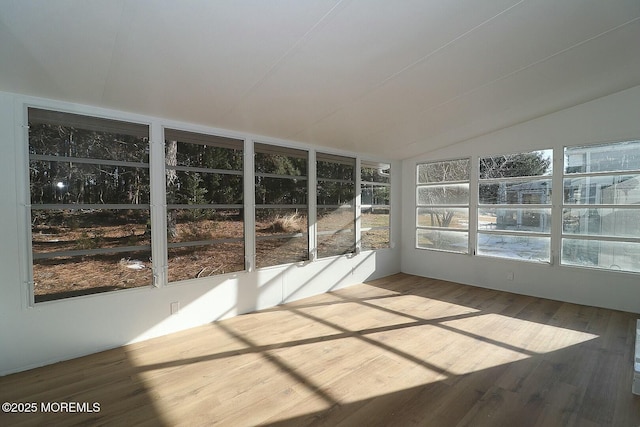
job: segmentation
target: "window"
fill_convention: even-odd
[[[152,285],[150,223],[149,126],[119,121],[33,108],[28,108],[29,132],[29,159],[32,271],[34,302],[39,302],[110,291]]]
[[[477,251],[479,255],[539,262],[550,262],[552,170],[552,149],[525,153],[480,158],[479,173],[479,187]]]
[[[417,204],[416,221],[416,248],[463,253],[468,253],[469,207],[469,187],[470,165],[469,159],[459,159],[457,160],[431,162],[417,165],[417,181],[416,196]]]
[[[361,161],[361,248],[364,250],[372,250],[390,247],[390,164]]]
[[[244,270],[244,220],[243,197],[243,140],[170,129],[165,129],[165,160],[167,211],[168,281],[173,282]]]
[[[317,237],[318,257],[327,257],[355,252],[355,168],[356,164],[355,159],[346,157],[321,153],[316,153],[317,167]]]
[[[255,143],[255,171],[256,263],[257,267],[263,267],[309,260],[308,217],[308,152],[301,150]]]
[[[564,149],[564,158],[562,236],[561,264],[610,270],[617,270],[640,273],[640,140],[580,147],[568,147]]]

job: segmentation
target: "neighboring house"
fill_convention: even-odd
[[[640,236],[640,220],[637,209],[632,206],[640,204],[640,176],[637,172],[640,168],[640,154],[635,145],[623,144],[566,148],[565,153],[568,166],[565,171],[564,192],[563,233],[569,235],[592,236],[626,236],[630,235]],[[595,266],[625,269],[627,263],[632,263],[640,255],[634,252],[631,246],[594,239],[582,246],[582,250],[575,252],[575,256]]]

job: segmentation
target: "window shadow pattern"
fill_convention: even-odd
[[[518,295],[400,274],[391,277],[335,291],[265,310],[228,319],[168,337],[154,339],[118,350],[123,362],[114,361],[102,396],[97,389],[83,392],[78,378],[93,375],[68,368],[68,373],[54,381],[53,388],[58,397],[91,398],[105,402],[100,415],[76,414],[61,419],[71,424],[97,420],[109,424],[112,420],[123,421],[121,410],[139,414],[143,409],[126,404],[129,398],[138,399],[162,425],[195,424],[295,426],[308,425],[636,425],[640,420],[640,402],[630,394],[634,319],[633,314]],[[108,386],[115,381],[120,396],[113,396]],[[40,392],[36,398],[51,396]]]

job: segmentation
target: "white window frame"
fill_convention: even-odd
[[[618,203],[587,203],[583,204],[569,203],[565,202],[564,189],[564,185],[565,179],[585,178],[588,182],[589,178],[606,177],[626,176],[633,175],[640,176],[640,169],[634,169],[607,171],[583,172],[567,173],[566,155],[568,149],[583,148],[586,150],[593,149],[597,147],[607,147],[627,143],[637,143],[640,147],[640,140],[629,139],[628,140],[586,145],[580,144],[563,147],[563,164],[561,177],[561,181],[563,186],[561,210],[560,211],[561,218],[560,253],[560,265],[564,267],[593,269],[596,270],[629,274],[640,274],[640,271],[627,270],[618,268],[611,268],[615,265],[619,267],[617,264],[613,264],[608,267],[564,262],[563,258],[564,244],[565,240],[569,240],[620,243],[629,243],[640,246],[640,236],[636,237],[631,237],[608,235],[586,234],[574,234],[565,232],[564,223],[564,213],[565,209],[604,209],[629,210],[640,211],[640,204]],[[588,159],[589,154],[585,152],[585,164],[589,169],[590,163]]]
[[[470,157],[436,160],[417,163],[415,166],[415,173],[414,177],[415,181],[414,197],[415,203],[415,221],[414,246],[416,249],[467,255],[470,253],[469,249],[471,237],[471,229],[470,225],[472,216],[471,207],[471,199],[472,195],[471,180],[472,162]],[[466,209],[468,216],[467,229],[419,225],[419,210],[424,208],[447,209]],[[468,161],[467,174],[468,180],[437,181],[425,183],[420,183],[419,170],[421,165],[453,162]],[[436,187],[446,185],[469,185],[467,203],[424,204],[420,203],[419,196],[420,188]],[[448,249],[424,247],[419,245],[419,237],[420,230],[428,230],[459,233],[466,233],[467,237],[465,251],[457,251]]]
[[[377,250],[386,249],[391,247],[391,199],[392,195],[391,188],[391,164],[389,163],[361,160],[360,165],[360,199],[359,210],[360,220],[361,222],[362,210],[368,208],[373,209],[378,208],[387,209],[389,213],[388,216],[388,226],[383,226],[369,227],[365,228],[360,225],[360,237],[358,238],[359,246],[362,250]],[[384,187],[388,188],[389,194],[389,204],[374,204],[366,205],[362,203],[362,194],[365,187],[371,187],[372,191],[377,187]],[[386,246],[377,248],[362,248],[363,238],[364,233],[378,230],[386,230],[388,235],[388,241]],[[388,182],[365,181],[362,176],[362,170],[366,168],[369,169],[387,170],[388,178]]]
[[[164,170],[163,181],[166,195],[166,188],[167,170],[172,169],[176,171],[193,172],[220,175],[228,175],[244,177],[244,173],[246,169],[245,162],[244,140],[240,138],[189,130],[184,130],[170,126],[165,126],[163,130],[164,137],[163,142],[163,162]],[[242,170],[215,169],[203,167],[171,166],[166,164],[166,143],[169,140],[196,145],[207,145],[218,147],[236,149],[242,151],[243,165]],[[169,281],[168,253],[169,249],[197,246],[196,247],[212,246],[220,244],[241,242],[243,246],[242,257],[244,266],[243,270],[237,270],[215,274],[215,275],[232,274],[245,271],[247,267],[245,254],[246,250],[246,212],[244,200],[244,179],[242,179],[241,189],[243,194],[243,202],[235,204],[216,204],[188,205],[175,203],[171,204],[164,203],[165,216],[164,227],[167,230],[166,218],[170,210],[191,209],[239,209],[244,213],[243,222],[243,237],[177,242],[170,242],[166,239],[165,250],[167,261],[165,271],[167,283],[171,285],[189,280],[202,279],[198,277]],[[184,135],[183,139],[179,139],[180,135]],[[224,140],[234,140],[233,142]]]
[[[316,226],[315,235],[315,258],[318,259],[357,254],[359,251],[358,242],[360,237],[358,232],[359,224],[358,218],[359,200],[359,187],[358,183],[360,178],[359,161],[359,157],[339,154],[333,154],[326,152],[315,151],[315,180],[316,192],[314,201],[315,209],[315,220]],[[322,205],[318,203],[318,188],[321,182],[331,182],[343,184],[351,184],[353,191],[354,197],[349,204],[335,205]],[[343,228],[338,230],[319,230],[318,223],[318,210],[323,209],[345,209],[349,208],[352,212],[351,228],[347,229]],[[352,245],[353,250],[351,251],[338,254],[320,255],[318,251],[320,243],[324,236],[335,234],[349,233],[353,232],[354,238]],[[328,177],[320,177],[317,172],[317,163],[334,161],[338,163],[347,161],[352,164],[353,170],[352,179],[347,179]]]
[[[267,268],[280,266],[284,265],[308,262],[311,258],[309,224],[311,223],[309,190],[310,184],[310,152],[302,148],[297,148],[259,141],[255,141],[253,148],[254,159],[254,163],[252,167],[252,179],[255,186],[255,178],[259,176],[269,178],[306,181],[306,186],[307,204],[262,204],[256,199],[254,203],[254,220],[256,219],[255,211],[271,209],[275,210],[284,209],[304,209],[307,214],[307,226],[304,232],[266,236],[257,236],[255,225],[251,231],[254,235],[256,252],[254,261],[257,268]],[[302,260],[270,265],[258,266],[257,247],[259,241],[275,239],[288,239],[294,239],[306,238],[306,258]],[[255,153],[276,154],[286,156],[293,154],[305,153],[305,158],[307,165],[307,174],[302,176],[296,175],[282,175],[267,173],[260,173],[256,172],[255,159]],[[253,194],[255,198],[256,184]]]
[[[152,170],[153,147],[152,140],[153,130],[150,122],[132,117],[111,116],[98,109],[76,110],[55,105],[45,105],[35,102],[26,102],[20,104],[21,113],[24,121],[22,126],[24,139],[22,162],[24,169],[24,188],[22,192],[24,195],[26,243],[23,249],[25,256],[25,264],[23,268],[26,279],[26,307],[33,307],[45,304],[57,303],[80,298],[90,297],[104,293],[108,293],[152,287],[158,285],[157,265],[154,260],[151,269],[151,279],[148,285],[134,287],[127,289],[117,289],[107,292],[91,292],[60,298],[36,301],[34,275],[34,259],[47,259],[64,256],[98,255],[104,253],[124,253],[134,251],[148,250],[154,259],[156,243],[152,232],[150,245],[138,246],[121,246],[114,248],[100,248],[62,251],[35,255],[33,251],[33,240],[31,224],[33,210],[84,209],[145,209],[149,211],[149,220],[153,226],[154,208],[154,194],[152,186],[153,179]],[[120,204],[44,204],[37,207],[32,206],[29,169],[30,160],[51,161],[65,161],[69,160],[81,164],[98,165],[102,164],[149,169],[149,203],[137,205]],[[53,156],[33,154],[29,153],[30,136],[29,131],[29,109],[41,110],[45,113],[82,116],[84,121],[90,122],[94,120],[101,122],[115,121],[138,127],[143,126],[147,128],[148,162],[133,162],[94,158],[72,157],[57,158]]]
[[[554,167],[555,156],[554,150],[550,148],[507,153],[502,155],[511,155],[526,154],[545,151],[551,152],[551,159],[552,175],[506,177],[498,178],[481,178],[480,173],[480,163],[483,158],[498,157],[502,154],[487,155],[479,156],[477,160],[478,167],[476,191],[477,198],[476,213],[476,225],[475,230],[476,240],[474,254],[483,257],[525,262],[545,264],[552,264],[553,260],[553,226],[554,222],[553,213],[553,177],[557,173]],[[548,210],[551,223],[548,232],[541,232],[505,230],[480,230],[480,223],[479,218],[481,209],[509,209]],[[480,196],[480,188],[482,184],[497,184],[524,183],[533,181],[537,179],[549,181],[551,188],[551,196],[548,203],[544,204],[511,203],[497,204],[493,204],[481,203]],[[480,235],[488,235],[514,237],[522,237],[545,238],[549,240],[549,259],[544,260],[538,259],[530,259],[515,257],[498,256],[487,254],[479,254]]]

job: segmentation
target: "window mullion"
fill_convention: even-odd
[[[561,252],[562,222],[563,224],[563,191],[553,191],[552,196],[552,209],[551,216],[552,220],[551,229],[551,264],[560,264]],[[564,156],[561,148],[556,148],[553,153],[554,169],[552,180],[552,188],[563,189],[563,184]]]
[[[245,225],[244,229],[245,245],[245,267],[248,272],[254,271],[256,266],[256,246],[255,225],[256,221],[255,210],[256,205],[255,194],[255,182],[254,141],[248,138],[244,142],[244,178],[243,182],[244,196],[244,217]]]
[[[469,254],[476,256],[477,246],[478,224],[479,189],[479,166],[478,168],[479,160],[475,156],[470,159],[469,193],[469,203],[468,207],[469,211],[468,216],[468,228],[469,232],[468,236]]]
[[[317,259],[318,252],[317,249],[317,179],[316,153],[314,150],[310,150],[308,154],[308,197],[308,245],[309,243],[308,252],[309,260],[313,261]]]
[[[362,251],[361,222],[361,163],[360,158],[356,158],[355,171],[354,169],[355,179],[355,208],[354,212],[355,218],[355,253],[358,254]]]
[[[150,173],[151,225],[151,244],[154,280],[154,285],[158,287],[166,286],[168,282],[167,233],[165,168],[165,154],[164,131],[160,123],[153,122],[150,130],[151,134],[149,152]]]

